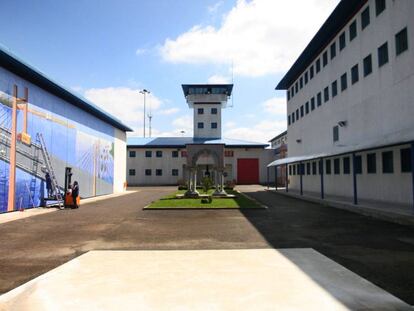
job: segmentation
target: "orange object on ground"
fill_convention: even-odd
[[[64,203],[65,207],[70,207],[74,206],[73,202],[73,198],[71,194],[72,193],[66,193],[65,197],[65,201]],[[81,197],[77,196],[76,201],[78,208],[80,205],[80,198]]]

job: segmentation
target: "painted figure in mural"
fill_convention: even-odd
[[[46,185],[47,193],[48,197],[52,197],[53,193],[52,184],[51,178],[48,172],[45,175]]]
[[[77,181],[74,181],[72,188],[72,194],[73,204],[73,208],[79,208],[79,206],[77,204],[77,198],[79,194],[79,186]]]

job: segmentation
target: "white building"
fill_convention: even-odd
[[[265,183],[268,179],[266,166],[273,158],[273,151],[266,149],[267,144],[228,139],[222,138],[221,123],[221,109],[226,107],[227,100],[231,94],[233,85],[213,85],[183,85],[183,92],[190,109],[194,109],[194,137],[169,137],[147,138],[130,137],[127,141],[128,152],[127,157],[127,177],[128,185],[165,185],[182,183],[187,179],[189,173],[194,174],[194,178],[199,181],[207,174],[214,179],[223,176],[225,182],[234,182],[240,184],[252,184]]]
[[[413,204],[414,128],[413,118],[414,114],[414,0],[368,0],[342,0],[277,86],[277,90],[287,90],[287,109],[289,157],[272,163],[277,166],[289,162],[288,190],[293,189],[301,193],[318,194],[323,198],[327,195],[345,197],[356,204],[362,199],[405,204]]]

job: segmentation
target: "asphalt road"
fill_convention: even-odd
[[[276,248],[313,248],[323,254],[410,304],[414,305],[414,228],[385,222],[364,216],[266,192],[263,187],[253,186],[242,186],[241,190],[268,206],[268,210],[208,210],[204,211],[194,210],[141,210],[150,202],[172,191],[174,187],[146,187],[135,193],[83,205],[79,210],[64,210],[19,220],[0,225],[0,293],[3,293],[90,250],[195,249]]]

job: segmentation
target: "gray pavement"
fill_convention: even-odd
[[[174,189],[173,187],[147,187],[138,192],[88,204],[77,210],[60,211],[14,221],[0,225],[0,244],[2,248],[0,255],[0,292],[6,292],[25,282],[91,250],[173,250],[280,248],[312,248],[348,269],[410,304],[414,303],[414,230],[410,227],[393,224],[363,216],[267,192],[260,186],[246,186],[239,189],[268,206],[268,210],[219,210],[197,211],[175,210],[171,211],[141,210],[147,204]]]

